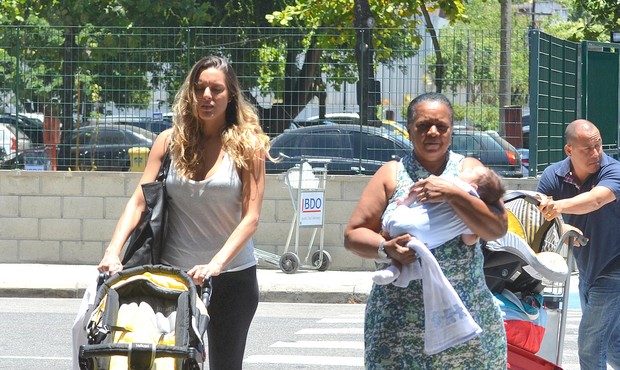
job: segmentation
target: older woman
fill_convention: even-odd
[[[372,259],[389,257],[403,264],[413,263],[416,254],[406,246],[412,235],[394,235],[386,237],[381,232],[381,219],[396,208],[396,201],[412,191],[420,202],[447,202],[474,233],[487,241],[503,236],[507,229],[507,217],[502,202],[490,206],[444,179],[430,175],[456,175],[464,169],[483,166],[478,160],[464,157],[450,151],[453,110],[451,103],[442,94],[428,93],[419,96],[410,103],[407,114],[407,128],[414,147],[413,153],[399,161],[392,161],[383,165],[370,180],[345,230],[345,248],[362,257]],[[390,285],[374,285],[367,303],[365,323],[365,360],[367,369],[506,369],[506,338],[500,311],[486,285],[483,272],[483,254],[478,244],[467,245],[458,236],[432,251],[445,275],[478,325],[482,328],[482,334],[466,342],[434,355],[424,355],[424,306],[421,280],[412,281],[406,289]]]

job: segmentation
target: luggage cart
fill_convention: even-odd
[[[565,282],[560,283],[556,282],[544,282],[545,286],[543,296],[548,318],[546,331],[539,351],[537,355],[560,366],[562,362],[569,299],[571,279],[575,262],[574,263],[573,249],[576,242],[582,246],[587,243],[587,239],[575,231],[570,230],[564,233],[561,237],[559,243],[563,248],[559,251],[567,261],[568,271],[568,277]]]
[[[302,158],[300,163],[287,171],[284,180],[289,192],[294,211],[286,243],[284,252],[281,256],[257,249],[255,251],[255,255],[266,262],[280,267],[283,272],[293,274],[300,268],[312,269],[325,272],[331,264],[332,259],[329,253],[323,249],[324,242],[325,192],[329,159]],[[311,229],[311,236],[303,263],[299,256],[300,231],[303,227]],[[313,252],[316,236],[320,229],[318,249]],[[294,235],[294,248],[290,247]]]
[[[490,289],[494,292],[500,292],[505,289],[514,292],[536,292],[542,294],[544,311],[547,317],[544,335],[538,351],[534,353],[519,347],[517,343],[508,343],[508,362],[512,370],[561,369],[571,280],[574,264],[573,249],[575,245],[586,245],[587,239],[572,229],[565,231],[564,222],[560,216],[552,221],[545,221],[538,207],[540,200],[540,193],[525,191],[510,191],[504,197],[504,203],[508,214],[509,226],[507,234],[497,240],[486,242],[485,267],[485,278]],[[547,267],[538,257],[538,252],[555,252],[567,263],[562,273],[560,266]]]

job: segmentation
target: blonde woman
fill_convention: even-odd
[[[161,133],[154,144],[140,183],[154,181],[166,150],[170,144],[172,161],[166,183],[169,199],[167,233],[162,252],[161,262],[187,271],[197,285],[212,277],[212,296],[209,308],[210,320],[208,330],[209,369],[241,369],[248,330],[256,310],[259,296],[256,274],[256,260],[251,238],[257,229],[265,185],[265,161],[269,156],[269,139],[261,129],[255,108],[244,98],[235,71],[225,59],[209,55],[195,64],[177,94],[173,108],[175,115],[172,128]],[[129,201],[117,225],[110,243],[98,267],[99,271],[115,272],[122,269],[119,257],[124,244],[138,223],[146,204],[139,185]]]

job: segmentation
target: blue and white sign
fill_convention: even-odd
[[[318,191],[306,192],[302,191],[301,196],[301,200],[299,210],[299,226],[323,226],[324,208],[324,191]]]

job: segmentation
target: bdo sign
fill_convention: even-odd
[[[302,190],[299,211],[299,226],[323,226],[324,204],[324,191],[303,192]]]

